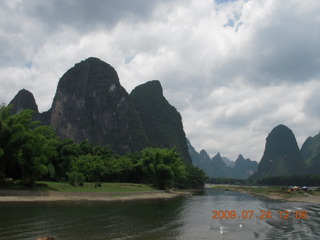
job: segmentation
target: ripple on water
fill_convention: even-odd
[[[28,204],[8,203],[0,203],[0,240],[32,240],[39,236],[54,235],[60,240],[142,240],[210,240],[229,239],[233,240],[252,239],[320,239],[320,205],[316,204],[284,202],[257,198],[243,193],[209,190],[202,196],[192,196],[162,201],[158,200],[109,203],[96,202],[64,203],[32,203]],[[241,217],[241,211],[255,210],[255,216],[251,219],[212,219],[213,210],[235,210]],[[286,209],[292,212],[306,210],[309,214],[309,218],[305,220],[293,219],[280,219],[279,212]],[[258,219],[260,211],[271,211],[273,217],[269,219]]]

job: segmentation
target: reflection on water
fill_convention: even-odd
[[[103,202],[71,202],[49,203],[0,203],[0,240],[31,240],[40,236],[53,235],[59,240],[107,240],[111,239],[116,240],[130,239],[135,240],[167,240],[175,239],[179,240],[210,239],[298,239],[318,239],[320,235],[320,205],[313,204],[285,202],[263,199],[237,192],[213,190],[208,189],[201,195],[164,200],[149,200],[111,203]],[[281,219],[279,213],[284,210],[293,212],[307,210],[309,214],[308,219]],[[233,210],[238,214],[236,219],[212,219],[214,210]],[[255,212],[251,219],[242,219],[241,212],[250,210]],[[272,218],[260,219],[260,211],[270,211]]]
[[[286,202],[264,199],[241,193],[229,191],[207,190],[205,196],[194,196],[184,202],[184,211],[181,211],[180,219],[184,219],[183,230],[176,239],[235,239],[239,240],[244,239],[311,239],[320,236],[320,214],[319,216],[320,205],[301,203]],[[279,212],[285,210],[293,212],[307,210],[309,216],[306,220],[292,219],[281,219]],[[216,210],[225,210],[229,211],[234,210],[239,216],[235,219],[209,219],[214,215],[207,209]],[[250,219],[243,219],[240,214],[244,211],[254,211],[254,216]],[[270,211],[272,217],[264,219],[260,219],[261,216],[260,211]],[[188,209],[192,209],[190,212]]]

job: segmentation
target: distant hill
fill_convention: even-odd
[[[316,175],[320,174],[320,133],[312,137],[308,137],[302,146],[300,151],[293,132],[286,126],[281,124],[272,129],[272,130],[267,137],[263,156],[259,164],[255,161],[251,161],[250,159],[246,159],[240,154],[234,163],[229,159],[222,157],[218,154],[212,159],[203,149],[199,154],[194,148],[188,140],[188,145],[189,153],[192,159],[193,164],[204,170],[209,177],[219,177],[238,178],[245,179],[249,177],[251,179],[258,179],[266,177],[281,176],[306,175]],[[220,158],[225,163],[221,164]]]
[[[188,138],[186,138],[187,146],[189,154],[189,156],[190,156],[192,160],[192,164],[196,166],[201,163],[203,159],[202,158],[200,155],[191,144],[191,143]]]
[[[235,165],[235,161],[233,161],[226,157],[222,157],[222,159],[226,165],[228,167],[233,168]]]
[[[199,154],[191,144],[188,139],[188,145],[189,153],[192,159],[192,163],[196,166],[205,171],[206,175],[210,178],[236,178],[245,179],[247,178],[257,171],[258,162],[248,159],[244,159],[241,153],[235,162],[230,160],[225,157],[222,157],[218,152],[212,159],[205,150],[201,150]],[[227,166],[226,162],[230,164]]]
[[[205,171],[206,175],[211,178],[214,177],[228,177],[226,164],[224,163],[219,153],[212,158],[211,158],[205,150],[201,150],[200,153],[194,154],[190,154],[190,155],[193,159],[193,164],[201,169]],[[197,155],[197,159],[193,158]]]
[[[246,159],[240,154],[235,162],[235,165],[232,171],[232,176],[235,178],[246,179],[252,175],[256,172],[258,167],[258,163],[249,159]]]
[[[320,134],[318,134],[313,137],[311,137],[307,138],[301,148],[301,154],[304,162],[306,166],[306,169],[307,173],[312,174],[320,174]]]
[[[264,153],[262,158],[259,164],[257,172],[250,178],[254,179],[272,176],[297,175],[305,174],[305,166],[293,132],[285,125],[277,125],[269,134],[266,140],[266,144]]]
[[[230,170],[233,168],[228,168],[222,159],[222,158],[220,154],[221,153],[217,153],[214,157],[211,158],[211,162],[209,162],[211,171],[211,173],[210,177],[232,177],[228,170]]]

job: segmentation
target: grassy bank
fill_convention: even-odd
[[[162,190],[162,191],[144,184],[122,183],[101,183],[101,187],[95,188],[94,183],[87,183],[83,186],[79,187],[74,187],[65,182],[37,182],[34,188],[24,188],[20,183],[14,183],[8,184],[4,187],[0,187],[0,202],[41,202],[72,201],[126,201],[152,199],[167,199],[189,194],[185,192],[171,192]]]
[[[0,189],[19,190],[45,191],[50,191],[73,192],[134,192],[149,191],[153,191],[158,190],[150,186],[145,184],[125,183],[101,183],[101,187],[97,187],[92,183],[87,183],[82,186],[75,187],[71,185],[67,182],[57,182],[39,181],[32,189],[23,187],[20,182],[8,183],[0,188]]]

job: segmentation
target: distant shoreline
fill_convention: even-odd
[[[297,193],[284,193],[277,191],[272,190],[268,191],[267,192],[267,188],[265,188],[257,186],[251,186],[229,185],[219,185],[209,184],[205,187],[210,188],[215,188],[224,190],[229,191],[236,191],[248,194],[259,197],[264,197],[270,199],[276,200],[280,200],[294,202],[302,202],[319,204],[320,202],[320,192],[315,194],[311,194],[307,192],[301,192],[301,194]],[[266,191],[260,191],[262,192],[255,191],[258,189],[266,189]]]
[[[182,192],[156,191],[128,192],[70,192],[48,191],[43,191],[21,190],[0,190],[0,202],[31,202],[70,201],[107,201],[105,202],[118,201],[140,200],[147,199],[167,199],[177,197],[182,195],[191,194],[190,192]]]

